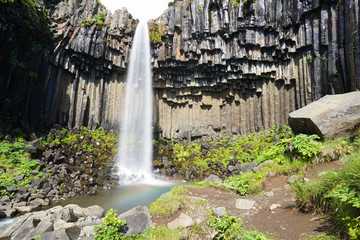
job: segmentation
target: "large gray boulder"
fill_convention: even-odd
[[[289,123],[294,133],[297,134],[301,133],[308,134],[317,134],[323,139],[327,139],[336,137],[353,136],[356,134],[360,126],[360,92],[350,92],[352,93],[333,95],[328,95],[304,107],[289,114]]]
[[[117,219],[125,219],[127,224],[128,229],[127,230],[125,234],[127,236],[142,232],[146,229],[148,229],[151,225],[150,214],[148,208],[145,206],[139,206],[119,215]]]

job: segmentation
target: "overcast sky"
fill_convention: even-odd
[[[134,17],[132,18],[138,19],[141,21],[147,21],[150,19],[154,19],[160,16],[168,6],[168,2],[172,1],[170,0],[101,0],[101,4],[102,2],[107,8],[111,10],[112,14],[116,9],[121,9],[122,7],[126,7],[131,15]]]

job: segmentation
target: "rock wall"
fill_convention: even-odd
[[[3,36],[0,40],[0,44],[5,47],[0,50],[0,77],[1,85],[5,87],[0,90],[1,111],[12,118],[15,123],[20,123],[25,129],[51,127],[56,123],[68,127],[85,126],[93,128],[100,125],[107,128],[117,127],[122,106],[122,100],[126,71],[132,39],[137,23],[125,9],[117,10],[112,16],[97,0],[69,1],[55,1],[40,2],[37,6],[38,12],[45,12],[49,17],[48,22],[49,26],[41,31],[48,31],[48,37],[47,41],[34,36],[29,31],[25,34],[30,37],[23,39],[15,32],[27,27],[22,26],[23,22],[12,24],[11,14],[15,11],[20,11],[20,17],[27,18],[27,13],[19,3],[1,3],[0,18],[0,31]],[[29,16],[30,20],[34,20],[35,16]]]
[[[287,124],[288,113],[304,106],[326,94],[349,92],[360,88],[359,19],[359,0],[247,0],[184,0],[175,2],[158,18],[149,22],[153,48],[154,102],[154,126],[159,135],[168,138],[188,137],[189,138],[215,134],[219,132],[227,134],[246,133],[267,128],[277,124]],[[22,1],[0,3],[0,80],[2,87],[0,91],[0,111],[3,117],[10,116],[15,123],[22,125],[25,129],[51,127],[56,123],[68,127],[85,126],[93,128],[100,125],[106,128],[115,128],[119,125],[125,82],[126,69],[132,39],[137,23],[125,9],[119,10],[112,15],[96,0],[38,1],[36,9],[47,14],[50,18],[36,22],[34,16],[23,10]],[[42,30],[37,26],[44,24]]]
[[[327,94],[341,93],[360,89],[360,72],[357,66],[360,66],[359,43],[359,0],[324,1],[316,0],[258,0],[254,1],[224,0],[185,0],[176,2],[157,19],[150,22],[150,30],[154,48],[154,86],[158,105],[157,110],[157,121],[160,135],[170,138],[179,137],[193,137],[219,132],[230,133],[245,133],[270,127],[275,124],[287,124],[288,114]]]

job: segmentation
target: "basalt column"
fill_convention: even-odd
[[[359,52],[359,0],[336,1],[259,0],[253,1],[207,0],[175,1],[158,19],[150,22],[154,51],[154,85],[157,102],[157,126],[160,136],[171,138],[178,137],[195,137],[218,132],[242,134],[271,127],[276,124],[287,124],[288,113],[328,94],[341,93],[355,90],[360,87]]]

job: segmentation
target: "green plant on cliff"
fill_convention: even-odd
[[[239,1],[241,0],[231,0],[231,2],[233,5],[234,6],[238,8],[239,8]]]
[[[106,25],[105,21],[105,17],[104,14],[98,14],[94,15],[93,19],[86,20],[86,17],[83,17],[83,21],[81,25],[79,26],[82,27],[88,27],[94,25],[92,24],[97,24],[97,26],[101,26]]]
[[[183,0],[175,0],[168,3],[168,5],[169,7],[174,5],[176,2],[181,1]]]
[[[154,45],[161,44],[162,42],[162,38],[163,34],[160,28],[159,27],[158,23],[153,23],[149,25],[149,30],[150,40]]]

